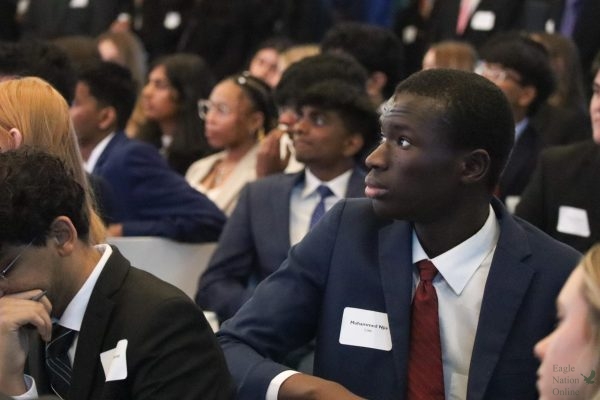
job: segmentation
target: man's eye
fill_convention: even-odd
[[[402,148],[407,148],[411,146],[411,143],[405,138],[401,137],[396,140],[396,141],[398,145]]]

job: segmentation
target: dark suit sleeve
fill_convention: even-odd
[[[249,280],[257,269],[254,239],[251,232],[251,206],[248,184],[241,192],[237,205],[227,222],[220,238],[218,246],[210,261],[207,269],[200,279],[197,293],[195,297],[196,303],[204,309],[216,312],[221,322],[228,319],[234,314],[251,295],[252,290],[248,289]]]
[[[321,308],[323,292],[328,276],[331,253],[335,243],[343,201],[341,201],[329,212],[317,226],[306,235],[302,241],[291,249],[288,258],[279,269],[258,285],[253,295],[234,317],[224,323],[217,336],[224,352],[230,370],[238,387],[238,397],[245,399],[264,399],[267,388],[273,378],[282,371],[289,369],[280,363],[288,353],[314,338]]]
[[[226,365],[211,328],[195,305],[186,298],[172,298],[163,302],[153,308],[151,320],[146,324],[140,327],[139,346],[141,356],[135,366],[135,375],[131,383],[131,398],[148,400],[181,399],[195,400],[200,399],[231,399],[233,395],[233,386]]]
[[[536,167],[528,184],[522,194],[521,199],[515,210],[515,214],[541,229],[549,233],[545,216],[547,215],[544,195],[545,179],[545,171],[544,154],[542,153]]]
[[[123,235],[128,236],[159,236],[187,242],[201,242],[216,241],[220,234],[226,218],[220,209],[204,195],[192,188],[183,177],[172,171],[154,147],[140,143],[129,143],[127,150],[115,154],[113,160],[103,173],[107,180],[111,183],[121,202],[125,203],[127,219],[120,221],[123,225]]]

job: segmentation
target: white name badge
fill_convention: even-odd
[[[71,0],[69,6],[71,8],[84,8],[88,6],[88,0]]]
[[[495,24],[495,13],[491,11],[485,11],[481,10],[474,13],[471,19],[471,23],[470,25],[473,30],[480,31],[489,31],[493,29]]]
[[[556,27],[555,21],[552,19],[550,19],[546,21],[545,26],[545,32],[551,34],[555,33]]]
[[[556,230],[559,232],[570,234],[583,237],[590,237],[590,230],[588,218],[586,210],[568,206],[560,206]]]
[[[339,344],[362,347],[388,351],[392,350],[392,343],[387,314],[379,312],[349,307],[344,309],[339,340]]]
[[[404,45],[405,44],[410,44],[414,43],[417,37],[418,32],[417,28],[413,25],[412,25],[405,27],[402,32],[402,37]]]
[[[123,380],[127,378],[127,368],[126,353],[128,342],[126,338],[119,341],[114,349],[108,350],[100,354],[101,361],[107,382],[110,381]]]
[[[173,30],[179,27],[181,23],[181,16],[179,12],[171,11],[165,15],[165,18],[163,22],[164,27],[169,30]]]

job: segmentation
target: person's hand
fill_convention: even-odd
[[[108,236],[119,237],[123,236],[123,225],[121,224],[110,224],[107,229],[107,234]]]
[[[327,400],[331,399],[342,400],[358,400],[364,399],[354,394],[338,383],[309,375],[299,373],[291,376],[284,381],[279,390],[278,396],[278,400]]]
[[[24,366],[29,351],[28,334],[28,329],[36,329],[44,341],[51,340],[52,324],[50,314],[52,307],[48,298],[44,296],[38,300],[31,300],[40,294],[41,290],[32,290],[24,292],[11,294],[0,297],[0,392],[10,395],[19,395],[25,393],[27,389],[24,380]]]
[[[282,160],[280,152],[280,144],[282,136],[285,134],[285,131],[277,128],[270,131],[268,135],[261,141],[257,156],[256,171],[257,178],[261,178],[273,174],[283,172],[288,165],[291,155],[290,150],[286,147],[285,157]]]

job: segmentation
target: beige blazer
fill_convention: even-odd
[[[220,152],[201,159],[193,163],[186,172],[185,178],[192,187],[208,196],[228,217],[232,213],[236,205],[241,190],[246,183],[256,180],[256,162],[259,144],[255,144],[248,152],[237,164],[222,185],[216,188],[208,190],[200,183],[210,172],[216,162],[224,158],[226,152]]]

